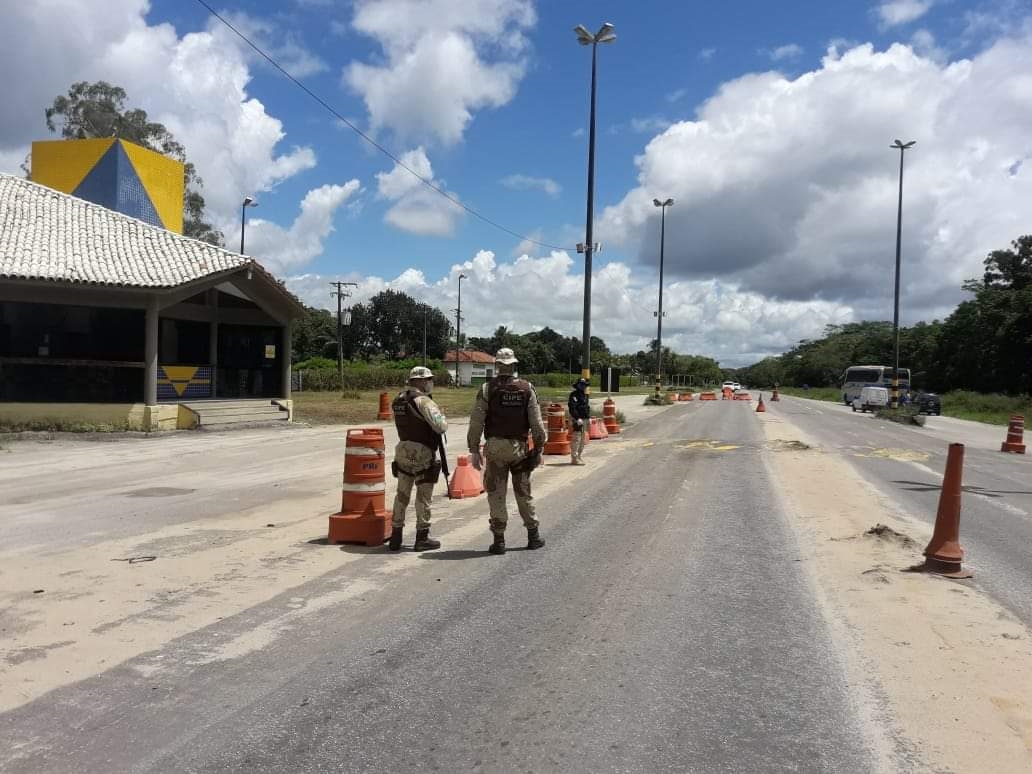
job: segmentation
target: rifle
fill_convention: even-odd
[[[438,449],[440,456],[441,469],[446,481],[447,498],[453,499],[449,478],[450,473],[447,460],[445,444],[445,436],[442,434],[438,436]]]

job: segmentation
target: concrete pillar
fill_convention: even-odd
[[[281,396],[288,401],[291,397],[291,360],[292,344],[291,321],[287,320],[282,329],[281,348]]]
[[[210,325],[209,360],[212,369],[211,374],[211,389],[210,396],[213,398],[217,397],[217,374],[218,352],[218,342],[219,338],[218,333],[218,290],[213,288],[209,292],[209,305],[212,309],[213,313],[213,319]]]
[[[146,406],[157,406],[158,352],[159,320],[159,301],[157,296],[152,296],[148,301],[146,312],[145,333],[145,381],[144,402]]]

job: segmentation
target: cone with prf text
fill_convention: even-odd
[[[756,410],[757,413],[766,412],[766,409],[762,393],[759,393],[759,401]]]
[[[924,552],[926,558],[923,570],[952,578],[971,578],[973,573],[963,570],[961,563],[964,553],[959,543],[959,526],[961,506],[962,476],[964,445],[959,443],[951,443],[949,447],[946,466],[932,538]]]

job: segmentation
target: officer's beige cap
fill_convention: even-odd
[[[433,378],[433,373],[429,368],[422,366],[414,366],[409,373],[409,380],[425,379],[429,379]]]
[[[495,358],[496,363],[508,365],[514,364],[518,362],[511,348],[502,348],[497,351]]]

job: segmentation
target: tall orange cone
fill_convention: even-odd
[[[393,418],[393,413],[391,407],[390,396],[388,392],[381,392],[379,398],[379,407],[377,419],[386,420]]]
[[[1024,415],[1012,415],[1010,419],[1006,441],[1001,446],[1001,451],[1020,454],[1024,454],[1026,450],[1025,444],[1023,443]]]
[[[762,392],[759,396],[759,401],[756,410],[757,413],[766,412],[766,408],[763,399]]]
[[[964,445],[959,443],[951,443],[949,447],[946,466],[933,534],[930,542],[924,551],[925,561],[923,570],[953,578],[971,578],[973,573],[963,570],[961,563],[964,553],[959,543],[959,522],[960,518]]]

